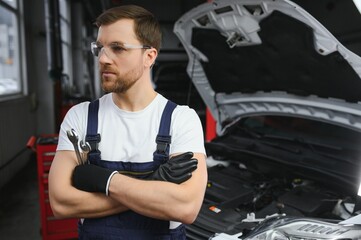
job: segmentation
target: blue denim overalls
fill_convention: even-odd
[[[118,214],[100,218],[93,218],[85,219],[82,225],[79,221],[79,239],[109,239],[154,240],[173,240],[177,239],[181,240],[186,239],[184,224],[175,229],[169,229],[169,221],[160,220],[146,217],[129,210],[125,212]],[[88,155],[90,163],[126,174],[131,173],[138,178],[142,178],[156,169],[163,163],[168,160],[169,152],[169,145],[171,142],[170,130],[171,116],[176,104],[169,100],[162,114],[159,130],[156,140],[157,148],[153,155],[153,162],[140,163],[122,162],[116,162],[101,160],[101,154],[97,147],[101,139],[100,134],[97,133],[98,123],[98,118],[99,100],[95,100],[89,104],[88,120],[86,140],[90,143],[92,150]]]

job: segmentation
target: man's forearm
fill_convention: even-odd
[[[140,214],[158,219],[179,221],[179,218],[174,216],[165,209],[166,203],[166,198],[169,202],[173,203],[168,205],[175,205],[175,198],[172,192],[178,191],[173,188],[182,188],[173,183],[158,181],[148,181],[135,179],[122,175],[116,175],[112,180],[109,189],[109,197],[124,204],[132,210]],[[162,199],[159,197],[162,196]]]
[[[103,217],[123,212],[129,210],[129,208],[121,204],[113,199],[111,199],[108,197],[104,196],[104,194],[96,193],[90,198],[92,202],[91,207],[89,206],[83,206],[87,204],[85,203],[81,203],[81,211],[78,212],[77,215],[78,218],[88,218]]]
[[[67,196],[59,197],[50,196],[51,205],[54,215],[59,218],[87,218],[102,217],[126,211],[129,209],[120,203],[120,202],[110,198],[100,193],[90,193],[76,190],[71,194],[72,198],[67,198]]]
[[[101,217],[128,210],[128,208],[123,205],[118,201],[116,201],[100,193],[91,193],[79,190],[72,186],[71,179],[74,167],[76,166],[76,160],[75,153],[71,151],[58,151],[55,156],[49,173],[49,194],[51,207],[55,216],[61,218],[69,218],[74,217],[78,218],[91,217]]]
[[[192,176],[192,172],[197,168],[198,160],[193,157],[193,152],[188,152],[172,157],[167,161],[159,166],[155,171],[144,177],[148,180],[152,180],[165,181],[179,184],[186,181]],[[72,177],[72,183],[74,187],[80,190],[91,192],[97,192],[104,193],[108,196],[108,187],[112,177],[119,172],[92,164],[85,164],[76,166],[73,172]]]
[[[191,178],[187,181],[181,184],[176,184],[168,182],[158,181],[146,181],[132,178],[119,174],[114,175],[109,186],[109,197],[112,198],[126,206],[130,209],[143,215],[159,219],[179,221],[188,224],[193,222],[199,211],[204,195],[207,178],[206,166],[204,156],[203,154],[197,157],[199,162],[197,170],[193,173]]]

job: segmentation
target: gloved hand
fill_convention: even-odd
[[[193,158],[193,152],[188,152],[181,154],[171,158],[165,163],[160,165],[159,168],[145,178],[151,180],[155,180],[166,181],[179,184],[191,178],[193,172],[197,167],[198,162],[197,159]]]
[[[108,197],[108,191],[110,180],[114,174],[119,172],[104,168],[91,164],[85,164],[76,166],[73,172],[72,179],[72,183],[74,187],[80,190],[91,192],[98,192],[105,193]]]

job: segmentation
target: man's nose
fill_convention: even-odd
[[[98,55],[99,62],[108,62],[112,61],[112,58],[110,53],[108,53],[107,49],[103,47],[103,49],[102,47]]]

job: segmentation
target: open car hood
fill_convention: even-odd
[[[222,135],[226,128],[239,119],[247,116],[270,115],[293,116],[320,120],[361,131],[361,58],[347,49],[321,24],[301,7],[288,0],[223,0],[203,4],[186,13],[175,24],[174,31],[184,46],[189,58],[187,71],[195,86],[217,122],[217,134]]]

